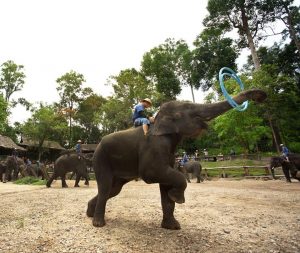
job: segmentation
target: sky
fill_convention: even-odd
[[[14,94],[13,98],[25,97],[31,103],[45,102],[49,104],[59,100],[56,79],[72,70],[84,75],[86,82],[83,87],[91,87],[96,93],[106,97],[112,94],[112,87],[105,85],[108,78],[113,75],[118,75],[120,71],[129,68],[135,68],[139,70],[143,55],[155,47],[163,43],[167,38],[184,39],[191,48],[193,42],[203,29],[202,21],[208,13],[206,9],[208,0],[94,0],[0,0],[0,20],[1,28],[0,51],[0,65],[8,60],[12,60],[19,65],[24,65],[24,70],[26,77],[23,90]],[[23,107],[19,106],[12,110],[9,122],[22,121],[26,120],[30,115]],[[178,98],[192,101],[190,88],[185,87]],[[196,102],[202,102],[204,95],[202,91],[195,91]]]
[[[55,80],[71,70],[83,74],[86,80],[84,87],[91,87],[96,93],[106,97],[112,94],[112,88],[106,85],[109,76],[118,75],[121,70],[128,68],[135,68],[139,70],[143,55],[150,50],[162,43],[168,38],[184,39],[190,46],[203,29],[202,20],[207,14],[206,6],[208,1],[190,0],[112,0],[106,1],[90,0],[0,0],[0,11],[1,36],[0,45],[0,64],[12,59],[17,65],[24,65],[24,70],[26,77],[23,90],[14,94],[13,98],[23,97],[32,103],[44,102],[51,103],[60,99],[56,90],[57,84]],[[11,111],[10,122],[26,120],[31,114],[20,106]],[[182,92],[180,98],[190,100],[192,99],[189,88]],[[197,92],[195,101],[199,101],[203,95]]]

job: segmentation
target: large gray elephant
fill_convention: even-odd
[[[55,161],[54,166],[54,171],[52,175],[46,184],[47,187],[51,187],[52,181],[58,177],[60,177],[62,182],[62,187],[69,187],[66,183],[66,173],[69,172],[73,172],[76,174],[76,178],[74,187],[79,187],[79,182],[81,177],[85,178],[88,185],[88,179],[87,166],[89,166],[91,162],[91,160],[83,155],[81,155],[79,160],[78,154],[73,153],[69,153],[71,154],[65,154],[61,156]]]
[[[276,179],[275,176],[274,168],[276,167],[280,167],[281,166],[287,182],[291,182],[291,177],[300,181],[300,174],[299,176],[300,170],[300,154],[289,154],[288,159],[289,157],[289,161],[288,161],[283,157],[281,156],[271,157],[270,162],[269,168],[271,171],[273,178]]]
[[[183,173],[186,178],[186,179],[190,184],[191,182],[189,178],[189,173],[196,177],[197,179],[197,183],[199,183],[203,181],[202,177],[201,176],[202,167],[199,161],[187,161],[183,166],[179,163],[176,165],[175,166],[179,171]]]
[[[163,216],[161,227],[168,229],[180,229],[180,225],[174,216],[175,202],[180,204],[185,202],[184,192],[187,186],[186,180],[183,174],[174,168],[176,147],[183,137],[196,137],[207,128],[207,122],[231,109],[232,108],[228,102],[224,101],[213,104],[199,104],[187,102],[171,101],[162,105],[157,115],[146,136],[144,136],[142,127],[132,128],[122,131],[110,134],[102,138],[95,151],[93,161],[93,165],[98,187],[98,194],[88,202],[87,215],[93,218],[93,225],[97,227],[101,227],[105,225],[105,210],[107,200],[119,194],[124,184],[136,178],[140,177],[148,184],[155,183],[159,183]],[[256,89],[243,92],[233,98],[239,105],[246,100],[253,100],[257,102],[265,101],[266,93],[260,90]]]

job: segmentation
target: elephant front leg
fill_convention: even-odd
[[[81,176],[78,172],[76,175],[76,178],[74,187],[79,187],[79,183]]]
[[[68,185],[66,183],[66,175],[62,175],[64,176],[61,176],[62,186],[62,188],[68,188]]]
[[[161,202],[163,214],[163,219],[161,225],[162,228],[170,229],[175,230],[181,229],[179,222],[176,220],[174,216],[175,202],[169,198],[168,193],[170,189],[170,186],[168,186],[160,184]]]

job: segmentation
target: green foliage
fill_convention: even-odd
[[[33,113],[31,117],[25,123],[22,128],[23,135],[31,137],[34,140],[38,141],[39,145],[38,150],[39,148],[39,161],[41,155],[43,151],[43,144],[45,140],[52,140],[61,142],[65,139],[66,133],[68,128],[66,120],[64,119],[62,115],[57,114],[53,107],[54,106],[40,104],[40,108],[36,109]]]
[[[41,180],[38,178],[28,176],[28,177],[21,178],[13,182],[16,184],[21,185],[45,185],[47,181],[45,180]]]
[[[0,133],[2,133],[5,131],[5,127],[7,122],[8,113],[7,115],[7,103],[3,97],[1,93],[0,94]]]
[[[127,69],[120,72],[118,76],[112,76],[110,79],[110,83],[114,90],[114,95],[107,99],[106,103],[104,103],[101,109],[101,113],[99,115],[99,121],[101,125],[102,129],[104,133],[109,133],[125,129],[132,127],[132,110],[135,104],[136,104],[142,99],[148,97],[153,101],[153,105],[157,105],[160,98],[158,94],[155,90],[154,84],[147,80],[145,76],[141,73],[134,69]]]
[[[204,29],[202,33],[198,36],[194,43],[195,47],[196,47],[193,51],[193,55],[194,67],[192,76],[194,85],[197,88],[202,87],[203,90],[208,90],[212,86],[214,81],[217,80],[219,70],[225,66],[234,69],[236,69],[235,61],[238,55],[238,49],[233,46],[233,40],[229,38],[224,37],[222,34],[223,31],[219,28],[212,27]]]
[[[164,44],[159,45],[159,46],[152,49],[143,56],[142,64],[142,71],[156,86],[158,92],[163,94],[166,100],[172,100],[176,99],[176,96],[180,94],[181,90],[181,85],[193,85],[191,78],[191,66],[192,60],[191,53],[186,43],[182,40],[176,41],[173,39],[167,39]]]
[[[100,138],[100,132],[98,128],[100,121],[101,108],[106,101],[106,99],[96,94],[92,94],[79,103],[78,110],[74,116],[74,120],[79,123],[82,128],[77,126],[73,127],[73,135],[74,139],[82,139],[89,143],[95,143],[99,142]]]
[[[0,80],[0,90],[4,90],[4,97],[6,102],[9,102],[12,94],[22,89],[24,84],[25,75],[23,71],[24,66],[15,64],[14,62],[9,60],[1,65]]]

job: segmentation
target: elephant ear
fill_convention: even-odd
[[[175,116],[169,115],[164,115],[161,113],[159,113],[156,118],[154,124],[153,135],[161,135],[177,133],[179,132],[179,129],[176,123],[176,118],[173,117]]]

